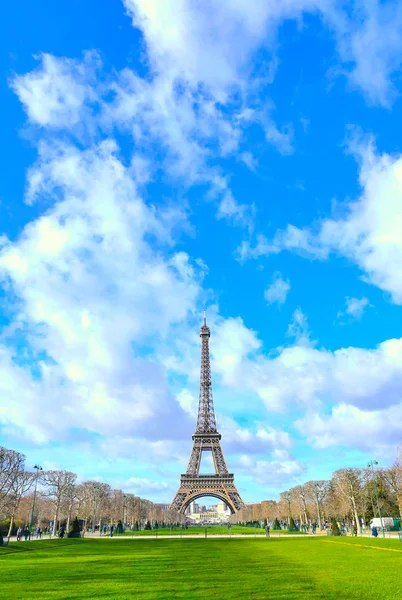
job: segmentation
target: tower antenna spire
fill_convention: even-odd
[[[204,309],[204,325],[206,325],[206,309]]]

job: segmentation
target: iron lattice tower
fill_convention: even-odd
[[[193,445],[186,473],[182,475],[179,489],[170,507],[183,513],[192,501],[202,496],[213,496],[225,502],[233,513],[245,506],[234,484],[234,475],[229,473],[220,443],[221,436],[217,429],[214,408],[211,373],[209,346],[210,330],[206,322],[206,316],[204,311],[204,322],[201,328],[200,333],[202,347],[201,352],[200,387],[197,424],[195,432],[192,437]],[[199,475],[202,454],[205,450],[212,453],[215,470],[215,474],[207,475]]]

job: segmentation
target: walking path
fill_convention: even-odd
[[[182,534],[178,533],[170,535],[163,534],[161,535],[156,532],[149,535],[115,535],[111,538],[107,534],[100,536],[99,533],[85,533],[84,538],[91,538],[100,539],[107,538],[113,540],[122,540],[126,539],[130,540],[137,539],[135,540],[144,539],[150,540],[161,539],[183,539],[188,538],[192,539],[219,538],[234,538],[238,539],[265,538],[265,534],[260,533],[256,534],[213,534],[209,533],[191,534]],[[304,538],[327,537],[325,532],[321,532],[314,535],[310,533],[304,534],[283,534],[274,532],[270,534],[270,537],[277,538],[277,537],[286,538]],[[398,539],[398,532],[386,532],[385,539],[391,538]],[[43,536],[41,539],[31,538],[31,541],[37,541],[53,539],[60,539],[56,537]],[[367,537],[372,537],[369,532],[363,534],[358,538]],[[9,542],[17,542],[16,537],[11,537]],[[379,541],[383,538],[380,534],[377,539]],[[349,534],[347,537],[351,537]]]

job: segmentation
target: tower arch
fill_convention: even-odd
[[[203,492],[199,492],[190,497],[187,497],[185,502],[180,510],[180,512],[184,514],[187,509],[192,502],[198,499],[203,497],[208,496],[214,497],[223,502],[227,505],[230,510],[231,514],[235,514],[236,510],[230,500],[223,494],[216,492],[208,492],[208,494]]]

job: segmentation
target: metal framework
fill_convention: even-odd
[[[220,443],[221,436],[217,429],[214,408],[212,388],[209,346],[210,330],[206,323],[206,316],[204,311],[204,322],[200,331],[202,345],[201,354],[200,387],[198,413],[196,430],[192,437],[193,445],[186,473],[181,476],[180,486],[170,507],[182,513],[192,501],[203,496],[213,496],[225,502],[233,513],[242,508],[244,504],[234,484],[234,475],[229,473]],[[212,453],[215,470],[215,474],[207,475],[199,475],[202,454],[205,450]]]

